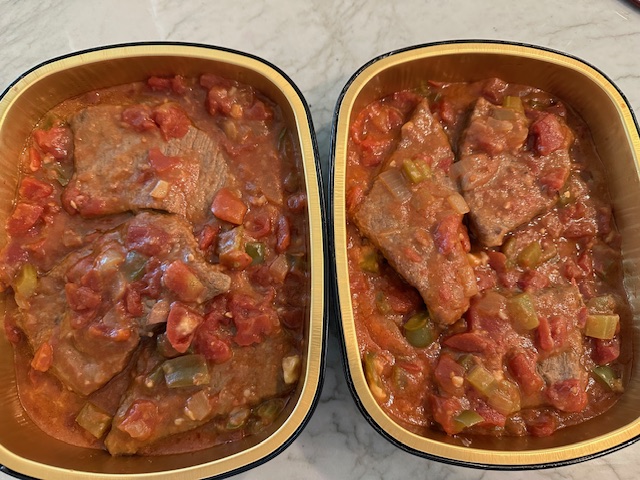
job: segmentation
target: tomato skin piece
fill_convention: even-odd
[[[277,239],[276,246],[276,253],[283,253],[289,248],[291,241],[291,228],[289,218],[283,215],[278,218],[276,230],[276,235]]]
[[[221,220],[237,225],[241,225],[247,212],[248,208],[245,203],[227,188],[222,188],[216,193],[211,206],[211,210],[214,215]]]

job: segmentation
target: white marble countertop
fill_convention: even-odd
[[[339,92],[355,70],[377,55],[411,45],[451,39],[489,39],[525,42],[563,51],[585,60],[606,73],[626,95],[637,115],[640,111],[640,9],[625,0],[490,0],[404,0],[400,2],[385,0],[298,0],[221,0],[217,1],[195,0],[0,0],[0,92],[24,71],[49,58],[100,45],[151,40],[198,42],[250,52],[282,68],[300,89],[310,105],[326,182],[332,115]],[[332,333],[328,341],[327,366],[321,399],[307,427],[289,448],[268,463],[232,478],[239,480],[259,478],[298,479],[389,479],[400,478],[459,479],[569,479],[573,480],[636,479],[640,470],[640,443],[603,457],[567,467],[524,472],[492,472],[456,467],[419,458],[397,449],[373,430],[357,409],[348,390],[342,368],[338,338]],[[0,480],[12,478],[0,472]]]

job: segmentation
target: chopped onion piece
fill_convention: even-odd
[[[389,190],[396,199],[403,203],[411,198],[411,192],[407,186],[405,179],[400,171],[392,168],[379,174],[379,178],[382,182]]]
[[[468,205],[464,198],[458,193],[453,193],[455,194],[450,195],[447,199],[452,208],[458,213],[463,215],[469,212],[470,210]]]

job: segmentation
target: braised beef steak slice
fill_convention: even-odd
[[[468,236],[462,221],[466,206],[449,175],[449,168],[454,158],[447,137],[439,123],[434,119],[426,99],[417,106],[411,118],[402,128],[399,144],[374,182],[372,188],[355,214],[355,223],[363,234],[378,247],[392,266],[412,285],[420,292],[434,320],[443,324],[450,324],[459,319],[469,306],[469,298],[477,292],[476,278],[467,258]]]
[[[149,325],[166,321],[167,311],[154,306],[179,302],[194,310],[211,298],[229,289],[230,279],[202,257],[188,223],[179,216],[143,212],[70,255],[39,280],[35,293],[23,301],[18,321],[35,353],[34,368],[43,371],[51,370],[70,390],[86,395],[98,389],[124,368],[138,344],[140,335],[147,335]],[[171,278],[171,270],[184,273],[181,277]]]
[[[560,116],[549,113],[541,114],[532,122],[521,109],[494,105],[482,97],[477,102],[461,141],[459,153],[460,159],[455,168],[463,195],[469,206],[472,229],[482,244],[488,246],[502,245],[504,235],[551,208],[558,198],[558,192],[568,179],[571,161],[569,151],[573,138],[571,132]]]
[[[223,429],[231,429],[230,422],[236,421],[241,422],[251,409],[266,399],[285,394],[291,388],[283,380],[282,359],[290,352],[291,342],[283,330],[262,342],[248,347],[233,347],[233,354],[228,361],[218,364],[207,362],[208,377],[203,384],[177,387],[169,387],[164,379],[162,366],[166,359],[157,354],[154,347],[144,350],[137,363],[135,376],[114,418],[111,429],[104,444],[112,455],[144,454],[153,444],[166,437],[191,430],[218,418],[224,421]],[[256,359],[260,359],[260,367],[256,367]]]
[[[99,105],[85,108],[73,117],[70,123],[73,132],[75,172],[63,195],[63,203],[68,211],[77,211],[85,217],[89,217],[145,209],[157,209],[182,215],[193,221],[200,221],[207,212],[216,191],[229,180],[227,163],[219,146],[209,135],[190,125],[184,136],[165,138],[159,128],[136,129],[122,120],[123,106]]]

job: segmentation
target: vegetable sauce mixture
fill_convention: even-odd
[[[557,98],[535,88],[490,79],[473,83],[428,83],[416,91],[401,91],[373,103],[358,113],[350,129],[346,193],[348,258],[353,311],[364,370],[372,394],[384,410],[406,428],[419,433],[435,427],[451,435],[464,434],[548,436],[560,428],[590,419],[608,409],[622,392],[631,355],[629,343],[623,342],[632,317],[622,284],[620,242],[596,153],[585,124]]]
[[[20,399],[28,415],[48,434],[74,445],[106,449],[112,454],[163,454],[190,451],[233,440],[261,431],[279,416],[300,379],[304,327],[309,299],[307,203],[300,157],[279,107],[249,86],[209,73],[197,78],[151,78],[147,81],[93,92],[64,102],[48,113],[29,138],[20,164],[21,176],[14,210],[6,224],[7,241],[0,254],[0,288],[10,295],[4,330],[14,346]]]

